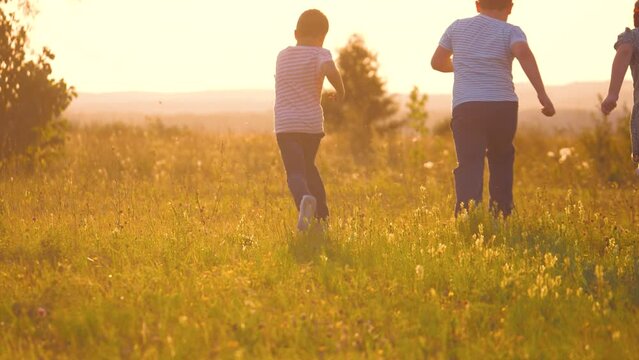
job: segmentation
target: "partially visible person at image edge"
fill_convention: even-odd
[[[519,27],[506,23],[514,4],[509,0],[478,0],[476,6],[479,15],[453,22],[443,35],[431,61],[432,68],[445,73],[454,72],[453,111],[451,126],[459,165],[454,171],[457,200],[455,215],[468,208],[471,202],[478,203],[482,202],[484,161],[487,156],[490,174],[489,185],[491,210],[497,215],[509,216],[513,209],[513,170],[515,155],[513,143],[518,121],[518,98],[514,90],[512,71],[512,62],[516,57],[537,93],[544,115],[552,117],[555,113],[554,105],[547,94],[534,56],[528,45],[524,32]]]
[[[604,114],[608,115],[616,108],[619,95],[628,67],[630,67],[633,79],[634,91],[634,104],[631,117],[630,130],[631,128],[632,150],[631,155],[634,162],[639,164],[639,28],[639,0],[634,5],[634,29],[627,28],[624,32],[619,35],[614,47],[617,52],[613,64],[610,85],[608,94],[601,105],[601,109]],[[636,173],[639,175],[639,168]]]

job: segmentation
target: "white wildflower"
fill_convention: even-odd
[[[416,276],[418,280],[423,280],[424,276],[424,267],[421,265],[417,265],[415,268]]]
[[[559,152],[560,157],[559,161],[560,163],[564,163],[567,159],[573,155],[573,149],[571,148],[561,148]]]

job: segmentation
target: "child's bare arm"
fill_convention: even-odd
[[[535,57],[530,48],[526,42],[516,42],[510,47],[513,54],[518,60],[520,62],[521,66],[529,80],[537,92],[538,98],[542,106],[542,113],[547,116],[553,116],[555,113],[555,109],[553,104],[547,94]]]
[[[341,102],[345,96],[345,90],[342,78],[340,73],[333,61],[329,61],[322,64],[322,70],[331,84],[336,90],[336,99]]]
[[[438,46],[433,56],[431,61],[431,65],[433,69],[441,72],[448,73],[454,72],[454,67],[452,61],[452,57],[453,53],[452,51],[441,46]]]
[[[613,62],[610,84],[608,94],[605,100],[602,102],[601,107],[602,112],[607,115],[616,108],[619,95],[625,76],[633,54],[633,44],[622,44],[618,46],[616,55]]]

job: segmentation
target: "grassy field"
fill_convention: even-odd
[[[550,135],[529,129],[519,132],[516,177],[516,214],[506,222],[495,220],[481,210],[453,219],[454,198],[452,176],[456,156],[449,135],[377,142],[367,164],[355,162],[342,138],[329,136],[323,144],[318,162],[327,185],[332,215],[327,231],[300,235],[295,232],[296,217],[274,139],[267,135],[219,135],[155,126],[141,128],[112,125],[73,129],[62,157],[30,168],[5,162],[0,169],[0,359],[35,358],[184,358],[318,358],[467,359],[488,358],[611,359],[638,358],[639,340],[639,180],[633,179],[626,136],[602,123],[587,135],[564,134]]]

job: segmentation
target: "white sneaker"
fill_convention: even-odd
[[[299,231],[303,231],[307,230],[313,220],[315,216],[316,211],[317,201],[315,197],[310,195],[305,195],[302,199],[300,206],[300,209],[297,227]]]

